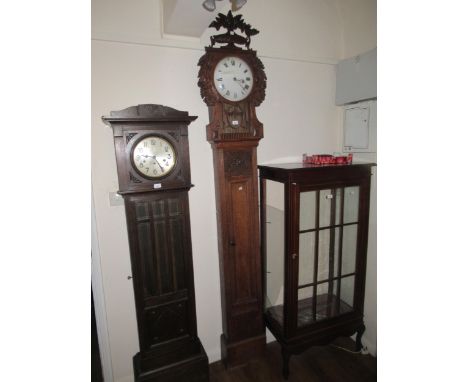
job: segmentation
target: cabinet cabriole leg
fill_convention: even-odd
[[[356,351],[360,351],[363,347],[362,342],[361,343],[362,336],[366,328],[364,324],[357,329],[356,342]]]

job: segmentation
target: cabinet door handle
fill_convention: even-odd
[[[229,242],[230,247],[231,246],[235,246],[236,245],[235,241],[231,240]]]

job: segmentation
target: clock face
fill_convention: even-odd
[[[136,168],[139,173],[146,177],[155,179],[164,177],[172,171],[176,163],[177,156],[174,147],[165,139],[158,136],[148,136],[138,142],[134,148],[132,158],[134,167]]]
[[[229,101],[240,101],[246,98],[251,92],[253,85],[253,75],[251,69],[247,63],[238,57],[231,56],[233,57],[226,57],[220,60],[216,66],[214,73],[214,84],[219,94]]]

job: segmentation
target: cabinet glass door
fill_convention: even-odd
[[[284,257],[285,239],[284,235],[285,229],[284,224],[285,220],[284,201],[284,184],[277,182],[265,180],[265,220],[263,229],[264,233],[264,244],[265,248],[263,248],[264,273],[264,309],[265,313],[271,322],[283,331],[284,324]]]
[[[356,273],[356,264],[357,240],[359,221],[358,217],[359,207],[359,186],[312,190],[302,190],[299,194],[299,224],[298,228],[299,252],[297,299],[297,326],[301,328],[315,322],[353,311],[354,303],[354,288]]]

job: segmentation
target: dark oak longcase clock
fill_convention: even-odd
[[[204,349],[197,335],[197,330],[191,244],[188,193],[191,187],[188,139],[188,125],[197,118],[184,112],[160,105],[145,104],[111,112],[110,117],[103,117],[103,121],[112,127],[113,131],[119,183],[119,193],[124,197],[131,261],[140,350],[133,358],[135,382],[178,381],[209,381],[208,360]]]
[[[257,163],[256,149],[259,141],[263,136],[263,126],[256,117],[255,107],[260,105],[265,98],[266,78],[263,65],[254,51],[250,49],[250,37],[259,32],[243,21],[241,15],[233,16],[230,11],[227,15],[219,14],[210,25],[218,30],[222,27],[227,29],[227,33],[211,36],[211,47],[206,47],[206,53],[200,58],[199,83],[202,98],[208,106],[210,122],[207,126],[207,140],[211,143],[214,163],[216,204],[218,229],[218,246],[220,265],[223,333],[221,337],[222,359],[227,367],[240,365],[261,354],[265,347],[265,330],[262,315],[262,291],[258,211]],[[235,29],[240,29],[246,36],[235,33]],[[218,48],[213,47],[216,43],[227,44]],[[245,45],[246,50],[235,45]]]

